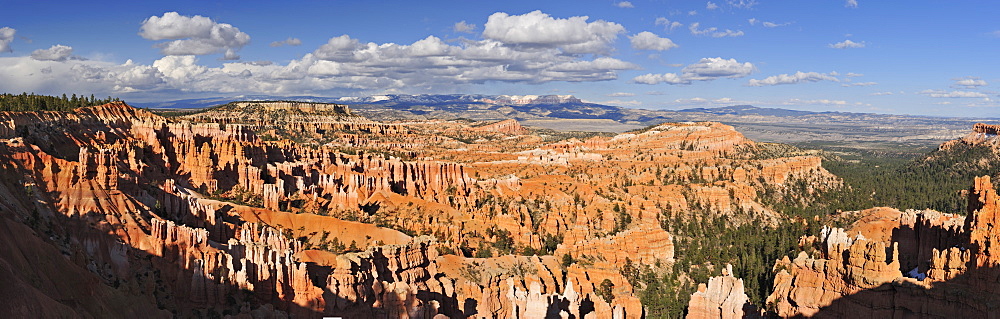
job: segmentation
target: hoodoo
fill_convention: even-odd
[[[342,105],[283,102],[241,102],[169,119],[119,103],[81,108],[71,112],[0,112],[0,157],[8,174],[2,179],[3,219],[18,224],[12,231],[30,239],[44,259],[69,267],[108,300],[78,299],[125,311],[118,301],[127,301],[150,313],[186,316],[283,313],[296,316],[401,317],[538,317],[549,316],[642,318],[646,312],[638,296],[635,275],[620,270],[639,265],[668,265],[674,261],[675,237],[660,225],[667,218],[727,218],[738,224],[750,222],[748,212],[772,224],[778,216],[757,197],[763,187],[788,197],[794,181],[808,180],[814,191],[840,185],[812,156],[793,156],[758,159],[746,155],[758,147],[728,126],[715,123],[664,124],[648,130],[614,136],[547,142],[512,120],[475,127],[460,122],[436,121],[382,124],[353,115]],[[11,304],[33,309],[61,301],[57,274],[17,271],[11,281],[33,286],[45,302]],[[64,306],[53,311],[98,316],[95,308]],[[714,280],[704,303],[717,301]],[[21,257],[2,255],[9,264]],[[263,107],[264,114],[245,111]],[[734,282],[722,279],[727,290]]]

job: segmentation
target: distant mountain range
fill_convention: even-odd
[[[600,119],[639,125],[647,125],[681,118],[685,120],[696,120],[703,115],[726,115],[741,116],[752,115],[785,117],[792,116],[804,116],[827,113],[770,108],[760,108],[748,105],[741,105],[713,108],[696,108],[680,110],[643,110],[585,102],[571,95],[503,95],[448,94],[444,95],[381,95],[362,97],[336,97],[290,96],[282,97],[259,95],[240,96],[233,98],[212,98],[179,100],[163,102],[132,103],[136,106],[157,109],[199,109],[242,100],[292,100],[297,101],[347,104],[360,113],[379,120],[426,118],[464,118],[478,120],[497,120],[513,118],[520,120],[561,119]]]
[[[564,130],[599,131],[623,131],[666,122],[703,121],[716,121],[734,126],[750,138],[759,141],[790,143],[810,147],[883,148],[903,145],[905,149],[924,148],[965,135],[975,122],[1000,123],[999,119],[981,118],[959,118],[843,112],[816,112],[738,105],[714,108],[694,108],[679,110],[651,110],[627,108],[586,102],[569,95],[503,95],[447,94],[443,95],[381,95],[365,97],[266,96],[254,95],[225,98],[191,99],[152,103],[132,103],[138,107],[178,109],[199,109],[241,100],[287,100],[347,104],[356,113],[375,120],[464,119],[487,121],[516,119],[527,126]]]
[[[456,118],[461,117],[473,119],[490,113],[483,110],[492,110],[504,115],[495,114],[482,120],[495,120],[512,118],[523,120],[539,118],[566,119],[604,119],[629,122],[643,122],[674,118],[681,114],[691,115],[698,114],[722,116],[751,116],[806,117],[818,115],[838,115],[852,117],[860,116],[870,119],[874,117],[926,119],[930,118],[949,119],[939,117],[839,112],[819,112],[757,107],[749,105],[739,105],[711,108],[693,108],[677,110],[653,110],[637,109],[585,102],[571,95],[493,95],[471,94],[434,94],[414,95],[392,94],[360,97],[273,96],[263,95],[248,95],[242,96],[176,100],[172,101],[129,103],[136,106],[157,109],[200,109],[219,105],[234,101],[277,100],[346,104],[363,111],[385,109],[408,112],[414,115],[425,116],[429,114],[439,115],[443,118]],[[472,117],[463,116],[463,113],[471,113]]]

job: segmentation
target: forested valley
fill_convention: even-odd
[[[676,262],[671,267],[641,266],[623,267],[622,274],[638,283],[643,304],[648,306],[649,318],[684,318],[691,295],[697,288],[698,283],[706,283],[710,277],[719,275],[720,269],[732,263],[734,276],[742,278],[751,303],[769,309],[765,299],[773,290],[774,273],[772,267],[775,261],[786,256],[794,257],[799,252],[798,239],[803,235],[817,235],[823,226],[844,226],[853,221],[840,217],[840,213],[884,206],[899,209],[931,209],[948,213],[966,214],[967,193],[975,176],[991,175],[997,180],[1000,159],[990,146],[955,143],[949,147],[938,149],[917,158],[890,158],[870,156],[847,160],[825,153],[823,167],[844,180],[844,186],[820,194],[811,202],[804,205],[800,198],[771,196],[766,189],[760,194],[766,204],[786,217],[777,227],[767,227],[756,221],[735,226],[723,217],[696,219],[664,219],[661,226],[676,236]]]

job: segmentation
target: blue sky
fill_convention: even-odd
[[[336,96],[442,93],[515,94],[571,94],[588,101],[631,107],[672,109],[742,104],[805,110],[1000,117],[999,82],[1000,23],[994,17],[1000,3],[973,1],[911,1],[906,3],[858,0],[769,1],[765,0],[669,1],[236,1],[104,2],[7,0],[0,11],[0,88],[6,92],[69,93],[112,95],[139,102],[250,94]]]

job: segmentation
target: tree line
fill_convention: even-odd
[[[830,196],[825,202],[836,202],[837,209],[846,210],[857,210],[880,206],[894,207],[901,210],[910,209],[931,209],[947,213],[966,214],[967,192],[976,176],[991,175],[996,182],[1000,171],[1000,159],[990,146],[956,143],[950,147],[936,150],[923,157],[914,160],[896,159],[864,159],[856,163],[844,161],[824,161],[823,165],[832,173],[842,178],[848,187]]]
[[[0,111],[13,111],[17,112],[40,111],[57,111],[68,112],[80,107],[95,106],[120,101],[120,99],[111,97],[103,98],[96,98],[92,93],[89,97],[84,95],[78,96],[75,94],[68,96],[64,94],[57,96],[40,95],[32,93],[24,93],[18,94],[2,93],[0,96]]]

